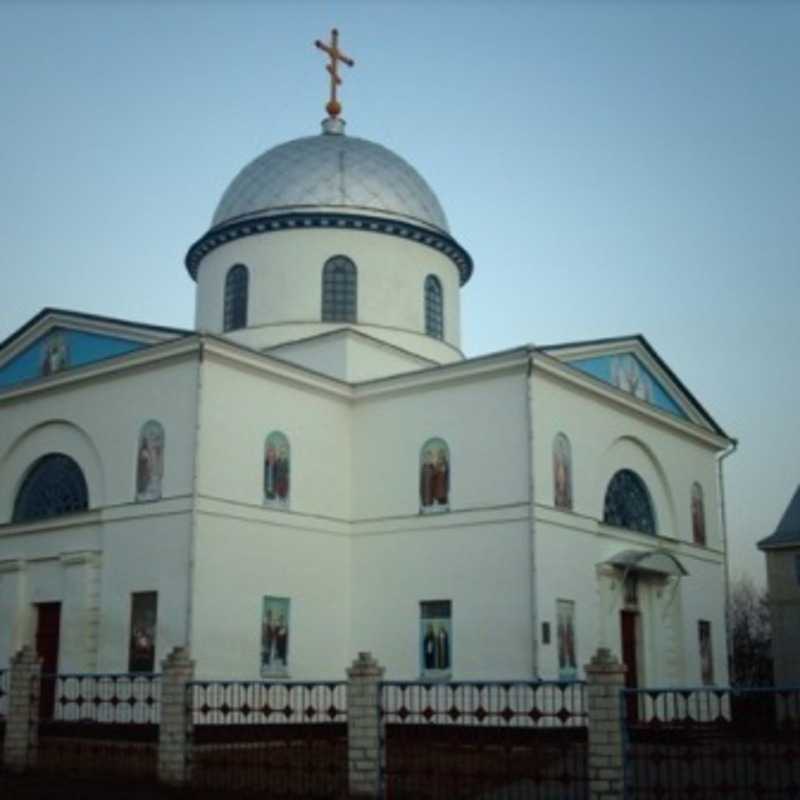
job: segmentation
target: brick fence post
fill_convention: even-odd
[[[622,737],[622,714],[621,691],[624,686],[626,667],[618,661],[607,648],[599,648],[589,664],[585,666],[588,699],[589,729],[588,765],[591,800],[622,800],[624,792],[624,759]]]
[[[190,659],[188,648],[176,647],[162,663],[161,707],[158,750],[158,775],[160,782],[177,787],[189,782],[188,758],[190,745],[189,728],[191,721],[187,705],[187,683],[193,680],[195,663]]]
[[[381,739],[383,722],[379,710],[380,683],[385,671],[369,652],[359,652],[358,657],[347,671],[348,768],[350,796],[356,798],[380,798]]]
[[[25,645],[11,660],[9,674],[8,709],[4,745],[4,763],[6,768],[15,772],[21,772],[34,763],[38,736],[38,710],[41,670],[41,661],[30,645]]]

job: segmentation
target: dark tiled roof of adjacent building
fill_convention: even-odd
[[[800,487],[799,485],[792,499],[788,505],[775,531],[768,537],[758,542],[758,547],[764,549],[795,544],[800,545]]]

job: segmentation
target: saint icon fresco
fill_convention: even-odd
[[[162,425],[154,420],[149,420],[141,429],[137,454],[136,481],[136,501],[153,501],[161,498],[164,467],[164,431]]]
[[[289,618],[290,599],[266,596],[263,599],[262,623],[261,672],[262,676],[278,675],[285,676],[288,670]]]
[[[564,600],[557,600],[557,637],[559,672],[559,679],[564,680],[574,679],[577,673],[577,666],[575,636],[575,623],[574,619],[575,607],[574,601]]]
[[[420,497],[421,509],[424,513],[449,510],[450,467],[449,450],[445,440],[438,438],[432,438],[425,443],[421,452],[420,477]]]
[[[706,539],[704,505],[702,488],[699,483],[695,482],[692,486],[691,497],[691,514],[692,520],[693,540],[695,544],[706,545]]]
[[[638,398],[652,403],[654,394],[651,378],[632,354],[628,353],[616,356],[612,359],[611,368],[612,381],[614,385]]]
[[[290,486],[290,448],[288,439],[282,432],[274,431],[267,436],[265,447],[264,474],[264,499],[267,504],[288,505]]]
[[[428,673],[443,673],[451,670],[451,606],[450,601],[426,601],[421,603],[421,665],[423,674]]]
[[[569,440],[562,432],[555,436],[553,447],[554,504],[558,508],[572,510],[572,479],[571,448]]]
[[[41,374],[44,376],[51,375],[66,369],[69,365],[69,353],[67,341],[64,334],[59,331],[54,331],[44,340],[43,345],[41,364]]]

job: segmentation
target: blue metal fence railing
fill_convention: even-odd
[[[196,789],[227,790],[262,792],[271,798],[296,797],[338,798],[347,792],[347,684],[339,682],[235,681],[193,681],[187,685],[186,697],[190,744],[188,766],[192,784]]]
[[[379,711],[383,722],[382,780],[386,798],[446,799],[462,797],[512,797],[521,800],[550,797],[588,798],[587,755],[587,709],[584,683],[510,681],[506,682],[384,682],[381,686]]]
[[[800,798],[800,688],[765,688],[741,689],[703,687],[623,690],[620,701],[622,707],[626,797],[647,800],[738,798],[742,800]]]

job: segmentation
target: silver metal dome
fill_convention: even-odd
[[[367,140],[342,135],[343,122],[327,120],[342,127],[323,126],[327,133],[296,139],[272,148],[244,167],[225,192],[213,216],[212,228],[228,222],[275,211],[310,207],[343,208],[399,217],[449,233],[446,217],[434,193],[415,169],[387,148]]]

